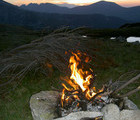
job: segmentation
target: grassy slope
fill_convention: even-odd
[[[123,27],[125,28],[111,29],[95,29],[83,28],[79,29],[79,33],[87,35],[93,37],[113,37],[122,36],[126,37],[133,36],[140,36],[140,27],[135,27],[137,26],[128,28]]]
[[[23,27],[8,25],[1,25],[0,23],[0,51],[7,50],[14,48],[21,45],[26,44],[32,41],[33,40],[34,40],[40,36],[40,35],[36,33],[39,33],[29,29],[27,29]]]
[[[97,75],[96,82],[95,80],[95,85],[99,85],[100,86],[107,81],[111,79],[115,81],[120,75],[129,71],[136,70],[134,69],[140,70],[140,54],[139,56],[140,50],[140,45],[135,45],[128,43],[124,43],[111,41],[106,39],[101,40],[99,39],[95,40],[93,39],[90,41],[86,41],[85,44],[91,51],[91,56],[94,52],[93,48],[97,48],[96,58],[93,63],[94,65],[95,63],[95,68],[93,68]],[[45,90],[51,90],[50,86],[52,85],[57,88],[59,86],[58,82],[60,75],[63,75],[59,71],[55,69],[54,72],[51,77],[46,77],[40,74],[34,76],[30,74],[24,78],[24,79],[20,85],[13,91],[9,93],[11,94],[1,96],[0,99],[0,120],[30,120],[32,119],[29,106],[29,100],[31,95],[40,91]],[[138,94],[131,96],[131,97],[140,108],[140,104],[138,100],[140,99],[140,93],[136,93]],[[37,36],[29,36],[29,41],[33,39],[33,38]],[[15,39],[15,43],[22,43],[17,39]],[[5,44],[3,42],[2,47],[4,44],[5,48],[7,48]],[[133,86],[137,86],[140,82],[137,83]],[[24,41],[27,39],[25,38],[22,40]],[[94,34],[91,31],[90,34]]]

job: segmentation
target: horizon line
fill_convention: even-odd
[[[28,5],[32,3],[34,4],[50,3],[51,4],[59,5],[59,4],[70,4],[70,5],[76,5],[76,6],[87,6],[88,5],[94,4],[97,3],[101,1],[98,1],[98,2],[88,3],[86,4],[85,2],[84,4],[72,4],[72,3],[68,3],[68,2],[53,3],[53,2],[41,2],[41,3],[37,3],[37,2],[30,2],[30,3],[16,3],[16,4],[14,4],[14,3],[10,2],[7,1],[7,0],[2,0],[17,6],[21,6],[21,5]],[[113,2],[114,3],[118,4],[119,5],[123,7],[136,7],[136,6],[140,6],[140,4],[138,5],[137,4],[129,4],[127,3],[126,5],[125,3],[121,2],[121,3],[118,3],[118,2]],[[112,2],[112,1],[106,1],[106,2]],[[103,1],[103,0],[100,0]],[[122,3],[122,4],[121,4]]]

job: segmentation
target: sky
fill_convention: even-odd
[[[13,4],[18,5],[24,4],[35,3],[48,3],[61,4],[65,3],[79,5],[86,5],[94,3],[99,1],[101,0],[3,0]],[[128,7],[135,6],[140,6],[140,0],[105,0],[108,1],[114,2],[122,6]]]

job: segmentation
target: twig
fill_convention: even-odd
[[[55,91],[62,92],[62,90],[60,90],[52,86],[51,85],[51,89]]]
[[[118,92],[124,88],[131,83],[140,78],[140,74],[137,75],[137,76],[131,79],[120,87],[111,93],[112,94],[114,94]]]
[[[119,77],[117,81],[120,81],[124,76],[129,75],[133,73],[135,73],[139,71],[137,70],[132,70],[134,71],[130,71],[123,74]]]
[[[123,95],[118,96],[121,97],[123,97],[121,98],[129,96],[139,91],[140,91],[140,86],[135,89]]]
[[[95,97],[99,97],[98,96],[103,94],[106,93],[107,93],[107,88],[108,90],[107,86],[103,86],[103,91],[102,91],[98,93],[91,99],[90,100],[91,102],[95,101],[93,100],[97,98]]]

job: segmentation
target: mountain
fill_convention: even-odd
[[[71,10],[71,14],[96,14],[96,13],[105,15],[110,16],[114,16],[119,17],[123,19],[135,21],[136,23],[136,21],[140,21],[140,6],[127,8],[125,7],[123,7],[113,2],[111,2],[102,1],[86,6],[82,6],[76,7],[72,9]]]
[[[128,20],[135,22],[139,22],[140,20],[140,6],[125,8],[127,7],[123,7],[113,2],[101,1],[99,2],[97,2],[93,4],[85,6],[78,6],[70,9],[63,7],[49,5],[48,3],[46,4],[41,8],[41,3],[40,5],[36,4],[35,8],[34,6],[29,4],[30,5],[24,6],[26,5],[22,6],[20,7],[28,10],[29,10],[41,12],[42,11],[48,13],[52,13],[69,14],[102,14],[108,16],[113,16],[118,17],[123,19]],[[52,6],[52,7],[50,10],[49,7]]]
[[[36,29],[40,29],[46,27],[55,28],[59,28],[63,26],[69,26],[72,28],[74,28],[84,26],[94,28],[115,28],[120,26],[128,22],[130,22],[120,18],[111,16],[107,16],[99,14],[87,15],[61,14],[43,13],[30,11],[22,9],[21,8],[8,3],[3,1],[0,1],[0,24],[8,24],[24,26]]]
[[[77,5],[65,3],[61,3],[63,4],[55,4],[61,7],[73,8],[78,6]]]
[[[97,2],[93,4],[86,6],[79,6],[72,9],[71,8],[71,13],[78,14],[91,14],[95,13],[98,14],[96,13],[100,14],[98,13],[106,14],[110,15],[110,10],[111,12],[114,11],[112,12],[117,11],[119,12],[124,8],[122,7],[117,4],[112,2],[100,1],[101,2]]]
[[[49,3],[44,3],[38,4],[34,3],[30,3],[30,4],[26,6],[27,5],[21,5],[20,7],[26,10],[28,10],[38,12],[53,13],[67,13],[69,10],[69,8],[65,7],[61,7],[57,5]]]

